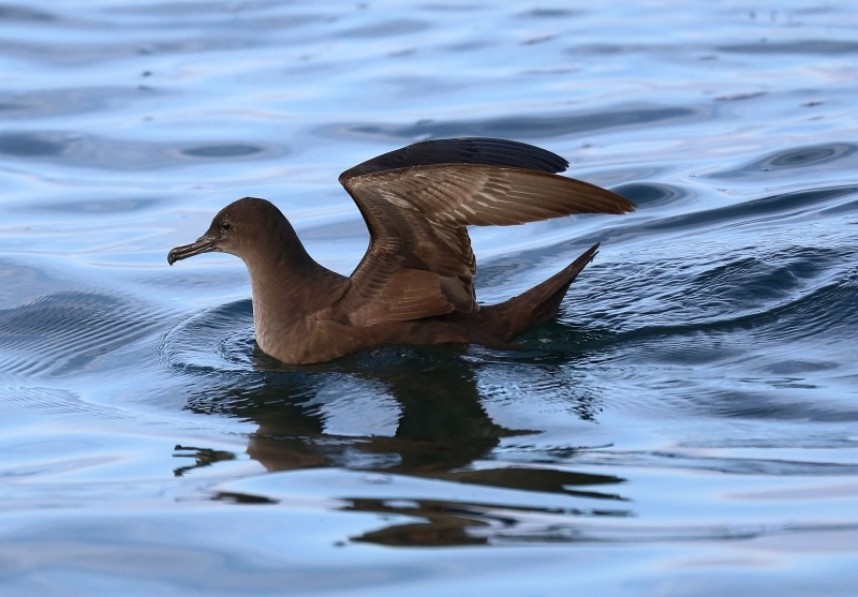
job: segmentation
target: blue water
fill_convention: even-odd
[[[462,594],[852,594],[858,580],[858,178],[858,12],[851,2],[570,3],[566,2],[166,2],[80,0],[0,5],[0,505],[0,594]],[[540,145],[571,160],[571,175],[617,190],[640,205],[632,215],[574,217],[516,228],[474,229],[479,298],[490,303],[518,293],[556,272],[596,240],[603,250],[569,291],[559,321],[527,335],[521,351],[386,348],[311,367],[284,367],[254,350],[247,272],[235,257],[211,254],[167,267],[166,252],[201,235],[215,211],[241,195],[267,196],[287,213],[316,259],[347,274],[363,254],[368,238],[358,211],[335,180],[339,172],[374,155],[426,138],[466,135],[507,137]]]

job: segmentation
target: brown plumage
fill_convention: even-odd
[[[371,238],[367,253],[349,278],[320,266],[308,255],[291,225],[277,208],[265,199],[243,198],[227,206],[217,214],[207,232],[194,243],[170,250],[169,263],[204,252],[223,251],[242,258],[250,273],[257,345],[266,353],[286,363],[300,364],[327,361],[368,347],[392,344],[475,343],[501,347],[522,331],[555,317],[568,286],[597,253],[596,244],[563,270],[523,294],[496,305],[478,306],[473,285],[476,266],[466,225],[512,225],[578,213],[622,213],[635,209],[625,198],[588,183],[555,175],[569,166],[563,158],[545,150],[522,143],[498,139],[466,138],[427,141],[382,155],[347,170],[339,178],[365,218]]]

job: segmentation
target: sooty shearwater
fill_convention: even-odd
[[[255,340],[262,351],[287,364],[309,364],[331,360],[365,348],[399,344],[473,343],[496,347],[508,346],[513,337],[556,316],[567,288],[598,251],[598,242],[558,273],[520,295],[494,305],[478,305],[473,284],[476,266],[466,225],[512,225],[579,213],[622,213],[634,210],[634,204],[617,194],[585,182],[556,175],[568,167],[567,161],[552,152],[520,142],[486,138],[460,138],[425,141],[381,155],[343,172],[338,179],[352,197],[369,227],[370,241],[367,252],[349,278],[327,269],[310,257],[286,217],[268,200],[248,197],[233,202],[217,213],[206,233],[193,243],[171,249],[168,264],[205,252],[226,252],[241,258],[250,272]]]

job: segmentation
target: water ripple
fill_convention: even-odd
[[[181,322],[167,333],[162,341],[161,350],[170,366],[180,371],[194,371],[202,373],[220,371],[253,371],[253,358],[254,350],[252,309],[250,300],[244,300],[224,305],[196,314]]]
[[[10,158],[21,159],[31,162],[38,160],[61,161],[64,165],[109,170],[148,170],[185,165],[191,161],[228,159],[232,161],[244,159],[266,159],[287,154],[286,148],[281,146],[234,142],[230,141],[201,143],[187,142],[182,144],[150,143],[57,131],[46,131],[30,132],[21,131],[0,133],[0,154]]]
[[[743,43],[731,44],[726,44],[716,47],[721,52],[758,55],[763,54],[774,54],[779,55],[794,54],[834,56],[839,55],[849,55],[858,52],[858,43],[850,41],[823,39],[814,40],[803,40],[780,42],[775,42],[764,40],[758,43],[748,44]]]
[[[488,119],[427,121],[410,124],[344,123],[323,126],[318,132],[324,136],[354,138],[376,137],[411,140],[423,138],[437,138],[463,136],[480,136],[534,139],[637,126],[659,122],[685,121],[702,116],[690,108],[663,106],[639,106],[626,108],[614,107],[610,110],[588,113],[579,112],[530,115],[512,115]]]
[[[91,370],[99,359],[112,352],[122,348],[155,329],[159,325],[157,317],[135,301],[114,296],[81,292],[61,292],[43,297],[21,306],[0,310],[0,337],[2,341],[0,360],[4,373],[19,376],[64,376]]]
[[[711,178],[724,179],[757,178],[763,173],[776,173],[780,170],[789,170],[822,166],[830,166],[840,168],[858,167],[858,160],[855,159],[858,146],[850,143],[830,143],[800,147],[791,147],[768,155],[758,160],[734,169],[726,170],[710,174]]]
[[[103,87],[80,87],[14,91],[0,90],[0,115],[4,120],[17,121],[72,115],[115,109],[120,107],[127,108],[129,104],[144,97],[138,88],[101,86]],[[14,145],[15,136],[6,135],[4,143]],[[153,91],[146,92],[145,97],[151,97]]]

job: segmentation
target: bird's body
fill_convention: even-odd
[[[575,213],[620,213],[634,209],[629,201],[607,190],[554,174],[565,169],[567,162],[555,154],[526,144],[496,139],[471,138],[439,140],[420,143],[371,159],[341,174],[340,181],[355,201],[369,227],[371,242],[366,254],[349,278],[324,268],[309,256],[286,218],[271,202],[244,197],[217,213],[208,231],[197,242],[170,250],[169,263],[206,251],[225,251],[241,257],[250,272],[256,342],[262,351],[286,363],[302,364],[326,361],[369,347],[396,344],[476,343],[501,347],[518,334],[555,316],[568,286],[596,253],[596,244],[565,269],[525,293],[497,305],[479,306],[472,282],[477,267],[465,226],[517,224]]]

